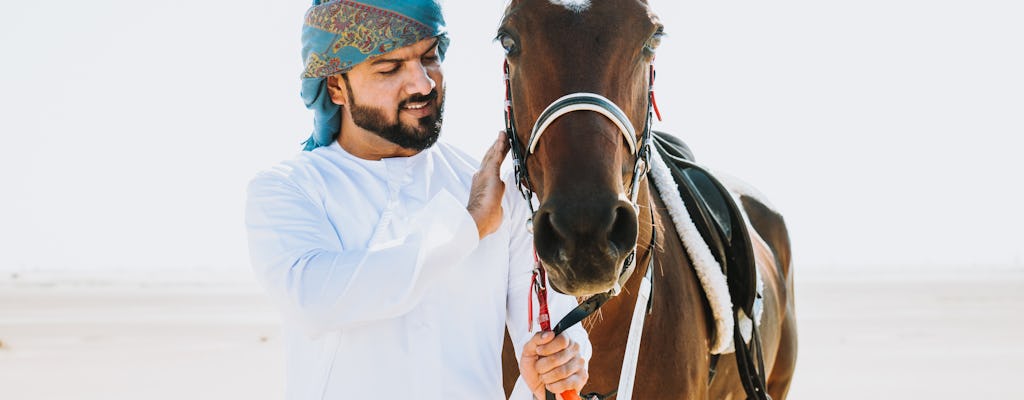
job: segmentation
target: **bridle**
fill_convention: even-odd
[[[625,137],[631,154],[636,154],[637,141],[634,128],[622,110],[611,101],[601,95],[590,93],[572,93],[564,96],[554,101],[542,112],[533,128],[528,144],[529,153],[533,154],[542,134],[551,123],[559,117],[573,111],[593,111],[603,115],[613,122]]]
[[[544,109],[534,124],[528,143],[524,147],[518,136],[515,122],[511,94],[511,80],[509,63],[506,59],[503,65],[505,89],[505,116],[506,134],[510,143],[517,188],[530,207],[530,217],[527,222],[527,229],[532,231],[533,219],[536,212],[533,202],[534,193],[527,166],[527,157],[534,153],[544,132],[556,119],[566,114],[577,111],[590,111],[599,113],[613,122],[625,138],[631,154],[635,156],[633,171],[630,187],[630,199],[635,212],[639,212],[638,198],[640,178],[650,170],[652,119],[656,112],[660,121],[660,114],[657,110],[654,94],[655,69],[652,62],[649,68],[648,106],[642,136],[638,142],[633,125],[626,114],[614,102],[599,94],[583,92],[568,94],[557,99]],[[625,259],[619,277],[608,298],[617,295],[635,267],[636,245]],[[540,274],[544,267],[537,258],[535,276]]]
[[[505,60],[503,67],[505,90],[505,117],[506,133],[510,144],[517,187],[530,206],[531,212],[531,221],[535,211],[532,200],[533,190],[527,167],[527,158],[535,152],[541,137],[546,130],[557,118],[574,111],[593,111],[605,116],[618,128],[625,138],[631,155],[635,156],[632,180],[630,186],[630,198],[636,211],[638,207],[637,202],[639,179],[650,170],[649,159],[651,155],[651,122],[654,115],[661,119],[660,112],[657,108],[654,93],[655,70],[652,62],[649,68],[648,108],[642,136],[638,142],[633,124],[622,110],[614,102],[599,94],[584,92],[573,93],[560,97],[547,106],[535,122],[528,141],[524,147],[517,134],[511,96],[511,82],[509,62]]]
[[[655,71],[652,63],[649,70],[648,104],[642,136],[638,142],[632,123],[620,107],[610,100],[598,94],[584,92],[568,94],[557,99],[545,108],[533,126],[528,142],[524,146],[517,135],[512,104],[509,62],[505,60],[503,67],[505,86],[505,124],[512,155],[517,188],[529,205],[530,217],[527,222],[527,229],[532,232],[533,221],[536,211],[533,202],[534,193],[527,166],[527,158],[534,153],[544,132],[558,118],[574,111],[587,111],[596,112],[608,118],[624,136],[631,154],[634,158],[633,174],[630,183],[630,199],[635,212],[639,213],[638,199],[640,178],[650,171],[652,119],[655,114],[661,119],[654,97],[654,87]],[[589,297],[568,313],[552,330],[557,335],[592,314],[611,298],[618,295],[636,267],[636,244],[624,260],[618,280],[613,288],[606,292]],[[534,249],[535,268],[533,274],[532,291],[536,293],[540,310],[540,322],[543,330],[550,329],[546,299],[547,295],[546,272]],[[642,286],[647,288],[646,314],[640,311],[642,297],[638,297],[637,309],[640,314],[639,329],[643,329],[643,316],[651,311],[650,292],[654,257],[653,251],[656,240],[656,229],[652,229],[651,241],[648,247],[648,265]],[[611,395],[590,394],[587,398],[607,398]],[[623,393],[632,393],[632,379],[630,375],[628,387]],[[623,389],[623,382],[627,380],[625,367],[619,389]],[[531,330],[533,313],[531,298],[529,315]],[[631,323],[630,344],[633,340],[635,326]],[[547,392],[547,399],[554,400],[554,394]],[[639,347],[639,332],[637,334],[635,347]],[[651,208],[652,225],[654,220],[653,208]],[[635,355],[632,364],[635,373]]]

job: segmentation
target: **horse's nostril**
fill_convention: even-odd
[[[534,226],[535,246],[538,253],[546,258],[552,259],[553,256],[562,250],[564,240],[563,237],[555,226],[552,220],[552,213],[548,210],[540,210],[534,218]]]
[[[622,204],[616,207],[613,221],[609,233],[609,242],[612,247],[620,252],[627,252],[634,246],[637,238],[637,217],[631,205]]]

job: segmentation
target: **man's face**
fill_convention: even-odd
[[[444,98],[443,75],[435,39],[431,38],[406,47],[395,50],[358,65],[342,77],[348,96],[347,107],[353,123],[358,127],[373,133],[403,148],[419,151],[429,147],[436,142],[441,128]]]

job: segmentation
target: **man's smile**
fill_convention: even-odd
[[[400,107],[400,111],[407,113],[416,118],[421,118],[434,114],[434,107],[430,107],[433,103],[433,99],[429,100],[418,102],[414,102],[408,101]]]

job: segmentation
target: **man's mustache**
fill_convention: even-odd
[[[432,101],[438,97],[438,93],[436,89],[433,89],[431,92],[425,95],[414,95],[407,99],[402,101],[399,105],[399,108],[403,108],[409,103],[418,103]]]

